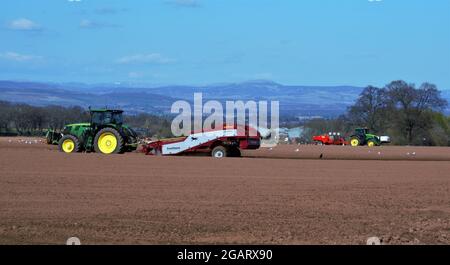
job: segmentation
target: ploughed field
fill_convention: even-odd
[[[364,244],[369,237],[377,236],[386,244],[450,244],[450,148],[394,147],[357,148],[338,146],[308,146],[286,145],[243,152],[244,158],[215,159],[207,157],[154,157],[136,153],[106,156],[92,153],[66,154],[58,152],[56,146],[48,146],[36,138],[0,138],[0,244],[64,244],[69,237],[78,237],[82,244],[324,244]]]

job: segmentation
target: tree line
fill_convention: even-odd
[[[450,118],[443,113],[444,109],[448,106],[448,102],[441,97],[440,92],[434,84],[424,83],[418,87],[404,81],[395,81],[383,87],[368,86],[360,94],[354,105],[350,106],[346,114],[333,119],[315,119],[303,124],[305,130],[304,137],[305,141],[311,140],[312,136],[330,132],[340,132],[348,136],[352,134],[355,128],[366,127],[376,134],[391,136],[393,144],[404,145],[427,145],[446,146],[450,145]],[[0,135],[43,135],[47,129],[60,130],[66,124],[89,121],[89,112],[81,107],[76,106],[72,107],[52,106],[39,107],[26,104],[0,101]],[[125,123],[136,129],[140,135],[150,137],[168,137],[172,136],[170,128],[170,117],[164,117],[143,113],[136,115],[124,115]]]
[[[403,145],[427,145],[446,146],[450,145],[450,118],[443,113],[449,102],[442,98],[440,92],[435,85],[428,83],[424,83],[418,87],[404,81],[394,81],[383,87],[367,86],[359,96],[355,104],[349,107],[347,113],[335,119],[323,119],[308,121],[305,126],[308,135],[319,134],[330,131],[341,132],[347,135],[352,134],[353,130],[358,127],[366,127],[376,134],[381,135],[390,135],[394,144]]]
[[[33,106],[21,103],[15,103],[0,101],[0,135],[10,135],[35,136],[44,135],[48,129],[55,130],[60,130],[67,124],[83,122],[89,122],[90,119],[89,112],[83,108],[78,106],[69,107],[55,106]],[[124,122],[137,130],[138,133],[146,137],[167,137],[171,136],[170,127],[170,122],[168,118],[143,113],[136,115],[124,115]]]

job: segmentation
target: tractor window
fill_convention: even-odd
[[[92,115],[92,122],[95,124],[120,124],[123,122],[122,113],[102,112],[94,112]]]
[[[365,129],[356,129],[356,134],[359,135],[363,135],[367,134],[367,130]]]
[[[92,114],[92,123],[95,124],[103,124],[104,117],[103,112],[95,112],[93,113]]]
[[[123,120],[122,113],[116,113],[112,114],[112,119],[111,117],[112,123],[117,124],[122,124],[123,122]]]

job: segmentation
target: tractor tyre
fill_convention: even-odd
[[[368,140],[367,145],[369,147],[373,147],[377,146],[376,142],[372,140]]]
[[[72,135],[64,135],[59,141],[58,146],[60,151],[66,153],[71,153],[80,152],[81,150],[80,146],[80,142],[77,137],[76,137]]]
[[[237,147],[232,147],[228,149],[228,156],[231,157],[241,157],[241,152],[239,148]]]
[[[219,145],[212,149],[211,156],[215,158],[222,158],[227,157],[227,149],[223,146]]]
[[[361,145],[361,139],[360,141],[359,137],[352,137],[350,140],[350,144],[352,147],[356,147]]]
[[[118,154],[123,152],[124,148],[124,141],[121,135],[116,129],[108,127],[100,130],[96,135],[94,139],[94,149],[96,153],[111,154]]]

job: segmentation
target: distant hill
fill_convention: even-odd
[[[0,81],[0,100],[29,104],[38,106],[55,105],[74,106],[91,107],[113,107],[122,108],[131,113],[147,112],[157,114],[162,114],[170,111],[170,107],[176,99],[162,95],[153,94],[144,92],[129,92],[125,89],[104,93],[99,91],[97,92],[93,89],[82,87],[78,87],[55,84],[20,82]]]
[[[85,107],[105,107],[103,106],[122,108],[131,113],[146,112],[156,114],[170,113],[170,106],[177,100],[182,99],[192,102],[194,93],[203,93],[204,100],[218,100],[222,102],[229,100],[276,100],[280,101],[280,113],[301,116],[319,116],[332,117],[344,113],[349,105],[354,103],[363,88],[351,86],[288,86],[269,81],[259,80],[240,83],[235,83],[201,86],[173,86],[151,87],[136,87],[120,85],[91,85],[72,83],[61,84],[47,83],[0,81],[0,100],[25,103],[42,106],[47,105],[77,105]],[[443,91],[443,97],[450,100],[450,91]]]

